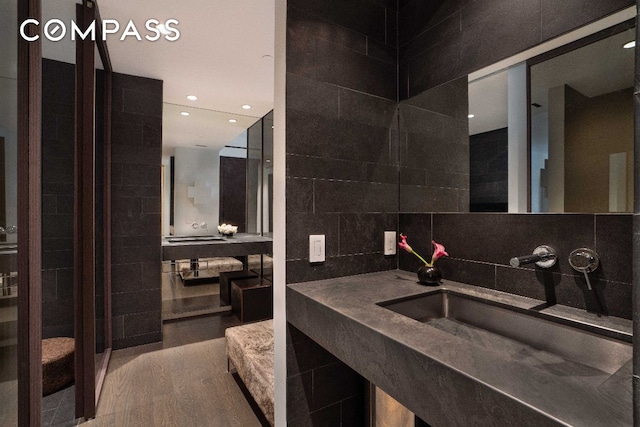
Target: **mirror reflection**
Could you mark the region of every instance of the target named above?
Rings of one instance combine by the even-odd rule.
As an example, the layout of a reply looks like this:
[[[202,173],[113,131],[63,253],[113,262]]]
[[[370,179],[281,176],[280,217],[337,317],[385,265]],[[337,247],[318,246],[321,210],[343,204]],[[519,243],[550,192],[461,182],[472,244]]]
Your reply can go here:
[[[0,7],[0,69],[0,227],[0,287],[2,291],[0,295],[0,397],[0,425],[17,425],[18,392],[17,387],[17,276],[16,270],[17,248],[17,233],[7,234],[8,226],[17,224],[17,188],[16,184],[17,168],[17,20],[16,2],[1,2]]]
[[[42,414],[43,424],[72,422],[75,418],[76,404],[76,393],[80,394],[83,390],[73,384],[76,379],[74,361],[76,347],[74,309],[74,168],[76,48],[76,44],[69,40],[54,43],[45,38],[42,42],[42,262],[42,322],[43,356],[51,361],[60,358],[64,367],[52,373],[51,367],[42,366],[48,372],[43,379],[43,397]],[[43,20],[58,18],[66,22],[76,18],[76,1],[68,0],[43,1]],[[65,411],[57,411],[61,407],[70,408]]]
[[[635,39],[635,29],[631,28],[618,34],[531,66],[531,212],[631,212],[633,200],[633,123],[634,49],[624,46]]]
[[[635,28],[627,28],[617,33],[591,43],[578,42],[579,46],[554,57],[552,53],[530,60],[530,81],[524,85],[525,63],[519,64],[472,81],[469,85],[469,118],[470,212],[484,212],[631,212],[633,197],[633,87],[634,49],[628,43],[634,40]],[[530,147],[526,148],[527,117],[523,115],[522,103],[530,93]],[[526,155],[530,158],[530,189],[522,185],[526,180]],[[527,190],[530,194],[530,209],[525,208]],[[509,156],[516,166],[509,171]]]
[[[230,242],[242,245],[270,234],[272,183],[271,173],[272,129],[272,112],[263,118],[215,111],[165,103],[163,114],[163,184],[162,217],[164,240],[175,244],[183,242],[204,244]],[[242,248],[238,254],[229,252],[226,256],[201,256],[194,252],[189,258],[170,260],[163,264],[163,316],[165,320],[190,315],[230,310],[231,297],[221,289],[225,280],[223,273],[238,272],[264,277],[270,275],[271,259],[268,255],[260,252],[248,254]],[[237,234],[225,235],[218,227],[223,224],[232,225]]]

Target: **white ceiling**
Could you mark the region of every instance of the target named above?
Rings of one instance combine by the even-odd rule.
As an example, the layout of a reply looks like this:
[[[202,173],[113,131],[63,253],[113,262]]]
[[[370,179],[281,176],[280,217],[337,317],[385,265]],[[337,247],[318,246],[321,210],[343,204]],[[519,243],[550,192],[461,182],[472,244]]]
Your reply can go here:
[[[274,0],[191,0],[187,1],[163,0],[98,0],[102,19],[116,19],[124,26],[130,18],[143,33],[146,21],[153,18],[163,22],[171,18],[179,20],[180,39],[172,43],[163,39],[156,42],[138,41],[131,37],[121,42],[118,37],[108,38],[108,46],[114,71],[164,80],[163,140],[166,146],[193,146],[199,144],[218,149],[231,141],[257,120],[273,109],[273,67],[275,7]],[[233,113],[237,123],[231,124],[227,113]],[[188,101],[186,95],[197,95],[198,101]],[[188,111],[192,114],[187,117],[180,115],[180,111]],[[251,111],[242,109],[243,104],[252,105]]]

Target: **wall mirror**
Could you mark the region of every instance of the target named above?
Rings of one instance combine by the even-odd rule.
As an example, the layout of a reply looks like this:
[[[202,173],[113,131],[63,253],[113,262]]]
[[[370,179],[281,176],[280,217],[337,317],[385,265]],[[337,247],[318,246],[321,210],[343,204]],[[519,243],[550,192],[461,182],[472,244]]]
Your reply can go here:
[[[0,295],[0,393],[3,397],[0,401],[0,425],[18,425],[18,396],[17,383],[18,361],[18,347],[17,324],[18,319],[17,300],[16,264],[17,254],[16,233],[6,234],[7,225],[17,225],[17,134],[18,128],[17,105],[18,88],[17,79],[17,3],[7,1],[0,3],[0,77],[0,226],[4,229],[0,230],[0,287],[2,291]]]
[[[257,213],[261,194],[258,190],[258,182],[261,175],[263,129],[260,123],[260,117],[227,113],[165,103],[163,111],[163,235],[218,235],[217,225],[224,223],[238,225],[238,233],[261,233]]]
[[[165,103],[163,109],[163,127],[162,220],[164,236],[219,236],[218,225],[223,223],[237,226],[238,233],[269,236],[272,213],[271,202],[273,181],[271,167],[273,132],[272,112],[262,118]],[[205,312],[228,311],[228,301],[220,295],[219,278],[221,272],[249,269],[264,275],[270,274],[271,257],[256,254],[239,257],[220,257],[174,260],[164,263],[162,280],[163,316],[164,320]]]
[[[625,21],[548,52],[541,53],[523,62],[476,77],[469,76],[469,117],[470,211],[511,212],[631,212],[633,197],[633,111],[634,51],[635,29],[632,21]],[[509,171],[509,161],[515,161],[518,166]],[[521,107],[525,99],[528,105],[526,110]]]

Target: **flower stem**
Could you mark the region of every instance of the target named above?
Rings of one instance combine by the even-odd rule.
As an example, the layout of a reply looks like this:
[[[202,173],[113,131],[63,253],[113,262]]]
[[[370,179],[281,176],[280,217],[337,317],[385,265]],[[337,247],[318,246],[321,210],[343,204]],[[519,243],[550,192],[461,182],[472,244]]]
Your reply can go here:
[[[412,249],[411,253],[415,255],[417,257],[427,266],[431,267],[433,265],[429,263],[428,263],[418,254],[414,251]]]

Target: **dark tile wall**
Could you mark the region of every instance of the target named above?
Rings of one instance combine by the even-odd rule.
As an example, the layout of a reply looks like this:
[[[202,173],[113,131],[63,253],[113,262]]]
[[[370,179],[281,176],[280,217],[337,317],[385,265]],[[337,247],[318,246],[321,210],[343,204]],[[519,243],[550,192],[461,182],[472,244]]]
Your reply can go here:
[[[224,223],[237,225],[240,233],[246,232],[247,218],[247,159],[220,156],[220,201],[219,208],[220,216],[219,220],[220,224]]]
[[[345,364],[290,324],[287,324],[287,417],[289,426],[364,426],[366,418],[364,400],[365,380]]]
[[[398,13],[400,73],[400,99],[412,97],[426,90],[467,74],[605,16],[635,4],[634,0],[567,0],[438,0],[426,2],[421,0],[400,1]]]
[[[469,166],[470,170],[470,186],[469,190],[470,198],[470,212],[507,212],[508,206],[508,128],[503,128],[470,136]]]
[[[43,58],[42,107],[42,246],[43,267],[42,276],[43,295],[42,316],[43,338],[58,336],[74,336],[74,256],[73,252],[74,222],[73,212],[74,176],[74,99],[75,74],[74,65]]]
[[[384,231],[397,229],[398,196],[397,121],[397,5],[395,0],[314,1],[310,0],[289,0],[288,5],[287,38],[286,140],[287,258],[287,282],[292,283],[397,268],[397,258],[383,256]],[[290,327],[287,350],[287,417],[289,425],[364,425],[364,381],[360,376],[315,343]],[[326,238],[326,262],[310,266],[308,259],[308,238],[309,234],[324,234]]]
[[[113,321],[113,348],[118,349],[162,340],[161,305],[161,190],[162,116],[163,85],[161,81],[115,73],[113,80],[112,131],[112,299]]]
[[[399,103],[399,161],[400,165],[399,208],[401,212],[469,212],[469,152],[468,109],[467,102],[468,84],[466,76],[427,91],[417,96]]]
[[[410,245],[425,258],[430,256],[432,239],[444,245],[450,256],[437,261],[445,278],[452,280],[543,300],[551,304],[559,304],[624,318],[632,319],[632,255],[630,251],[632,243],[632,216],[627,214],[488,214],[481,213],[459,214],[421,213],[423,214],[400,214],[400,230],[408,236]],[[570,252],[579,247],[593,248],[600,256],[600,268],[590,275],[594,292],[588,291],[584,277],[569,266],[567,259]],[[552,246],[558,253],[558,263],[550,269],[541,269],[532,264],[515,269],[509,265],[510,258],[531,253],[535,247],[542,244]],[[411,254],[402,252],[399,259],[400,269],[415,272],[421,263]]]
[[[287,42],[287,147],[287,279],[289,283],[390,269],[396,267],[396,258],[383,256],[383,231],[396,229],[398,200],[397,127],[396,101],[397,61],[396,57],[397,9],[395,1],[371,0],[317,2],[308,0],[295,0],[288,2]],[[326,238],[326,262],[311,266],[308,261],[308,238],[309,234],[324,234]]]

